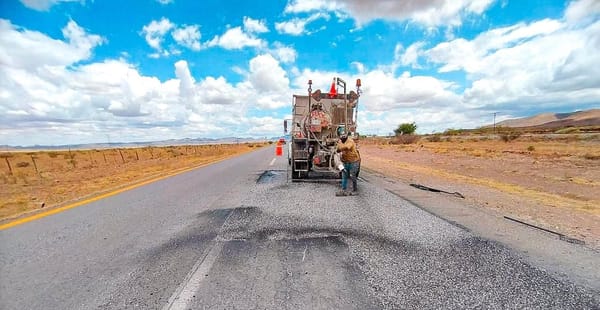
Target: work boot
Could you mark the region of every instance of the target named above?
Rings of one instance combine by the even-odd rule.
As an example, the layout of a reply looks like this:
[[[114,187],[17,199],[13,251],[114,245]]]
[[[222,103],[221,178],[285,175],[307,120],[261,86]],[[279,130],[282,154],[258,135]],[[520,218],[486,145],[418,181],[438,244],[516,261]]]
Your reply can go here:
[[[344,190],[339,190],[341,191],[336,192],[336,196],[348,196],[348,192]]]

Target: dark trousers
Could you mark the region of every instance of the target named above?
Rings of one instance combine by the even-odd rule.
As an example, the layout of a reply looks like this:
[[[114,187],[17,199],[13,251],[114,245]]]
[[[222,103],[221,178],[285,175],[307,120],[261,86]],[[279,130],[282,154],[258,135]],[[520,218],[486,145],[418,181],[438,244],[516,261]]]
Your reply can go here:
[[[347,163],[343,163],[345,170],[342,174],[342,190],[346,190],[347,188],[348,182],[348,178],[352,179],[353,191],[357,191],[357,179],[359,166],[359,162],[357,161],[358,162]]]

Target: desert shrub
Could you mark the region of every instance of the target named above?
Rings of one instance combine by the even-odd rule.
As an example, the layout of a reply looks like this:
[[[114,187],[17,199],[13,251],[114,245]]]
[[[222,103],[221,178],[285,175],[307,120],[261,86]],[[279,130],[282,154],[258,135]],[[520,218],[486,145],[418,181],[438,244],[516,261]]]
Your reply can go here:
[[[427,138],[427,140],[430,142],[440,142],[441,140],[441,136],[439,135],[432,135]]]
[[[53,158],[59,157],[57,156],[60,155],[56,152],[49,152],[47,153],[48,157]]]
[[[559,129],[554,132],[557,134],[568,134],[579,133],[581,132],[579,128],[577,127],[569,127],[565,128]]]
[[[582,157],[588,160],[600,160],[600,155],[596,155],[587,153]]]
[[[527,147],[527,150],[531,152],[535,151],[535,147],[532,145],[531,145]]]
[[[411,123],[403,123],[399,125],[397,129],[394,130],[395,134],[398,135],[410,135],[414,134],[417,128],[417,126],[414,121]]]
[[[175,149],[171,148],[167,148],[166,151],[166,153],[171,154],[169,155],[173,157],[177,156],[177,153]]]
[[[31,164],[28,162],[20,162],[16,164],[16,166],[22,168],[27,167]]]
[[[444,135],[448,135],[452,136],[455,135],[459,135],[463,133],[465,131],[461,129],[455,129],[449,128],[444,131]]]
[[[418,135],[414,135],[405,134],[397,136],[390,141],[390,144],[411,144],[415,143],[420,140],[420,136]]]
[[[517,131],[513,131],[509,132],[506,132],[501,134],[500,137],[502,141],[506,142],[510,142],[517,139],[517,138],[521,136],[522,133]]]

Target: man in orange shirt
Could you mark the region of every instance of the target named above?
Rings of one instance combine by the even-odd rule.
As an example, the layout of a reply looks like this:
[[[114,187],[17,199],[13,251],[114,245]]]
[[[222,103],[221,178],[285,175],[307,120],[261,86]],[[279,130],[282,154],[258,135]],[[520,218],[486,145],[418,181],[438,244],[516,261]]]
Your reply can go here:
[[[341,158],[344,168],[342,171],[342,180],[341,184],[342,190],[335,195],[344,196],[357,194],[357,179],[360,166],[360,156],[356,147],[356,145],[352,138],[349,138],[346,132],[341,132],[340,139],[337,144],[337,152],[341,152]],[[353,187],[352,192],[347,191],[348,179],[351,178]]]

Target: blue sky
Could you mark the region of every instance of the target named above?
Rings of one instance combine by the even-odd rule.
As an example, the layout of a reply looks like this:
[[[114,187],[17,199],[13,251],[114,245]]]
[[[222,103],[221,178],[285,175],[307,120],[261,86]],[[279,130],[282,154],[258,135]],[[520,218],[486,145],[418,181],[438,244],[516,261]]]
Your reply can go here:
[[[213,1],[153,0],[137,1],[8,0],[0,2],[0,145],[52,145],[114,141],[137,142],[178,138],[221,137],[274,137],[282,134],[282,120],[290,116],[292,94],[305,94],[308,78],[314,81],[313,88],[328,89],[333,77],[338,76],[352,83],[357,77],[363,80],[363,92],[359,105],[359,132],[369,134],[387,134],[403,122],[416,122],[420,133],[440,132],[449,128],[473,128],[491,123],[495,111],[499,120],[547,112],[566,112],[600,107],[600,2],[596,0],[559,1],[471,0],[374,1],[350,0]]]

